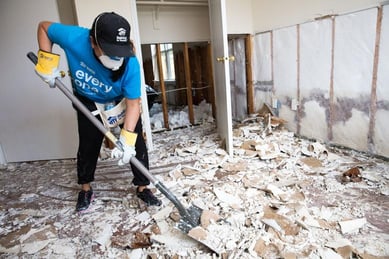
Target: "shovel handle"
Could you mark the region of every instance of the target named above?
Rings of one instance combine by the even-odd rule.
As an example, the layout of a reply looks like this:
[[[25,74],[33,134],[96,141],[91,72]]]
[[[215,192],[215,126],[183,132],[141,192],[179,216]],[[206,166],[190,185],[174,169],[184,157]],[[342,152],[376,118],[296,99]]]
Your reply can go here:
[[[122,143],[111,133],[109,129],[105,128],[101,122],[93,115],[77,97],[73,95],[73,94],[63,83],[59,78],[55,78],[55,86],[59,88],[71,101],[99,130],[101,132],[113,143],[114,143],[116,147],[123,151]],[[133,156],[130,160],[131,164],[137,167],[142,173],[145,176],[155,185],[159,182],[147,169],[137,158]],[[34,52],[28,52],[27,57],[35,64],[37,63],[38,59]]]

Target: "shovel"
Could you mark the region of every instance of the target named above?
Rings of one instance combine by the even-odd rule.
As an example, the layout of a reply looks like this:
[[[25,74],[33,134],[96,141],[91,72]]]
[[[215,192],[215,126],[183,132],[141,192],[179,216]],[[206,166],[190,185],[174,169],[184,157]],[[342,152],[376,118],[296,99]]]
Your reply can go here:
[[[202,213],[202,209],[196,206],[190,206],[187,210],[172,192],[161,182],[151,174],[143,164],[136,158],[132,157],[129,162],[139,169],[143,175],[147,177],[152,184],[164,195],[171,201],[178,210],[180,216],[180,220],[178,224],[178,228],[187,234],[192,229],[200,225],[200,218]],[[123,152],[123,148],[121,142],[111,133],[109,129],[105,128],[101,122],[94,116],[92,114],[76,96],[64,85],[60,79],[56,78],[55,82],[55,86],[61,90],[72,102],[104,135],[106,137],[118,148]],[[34,52],[30,52],[26,55],[35,65],[37,62],[37,57]]]

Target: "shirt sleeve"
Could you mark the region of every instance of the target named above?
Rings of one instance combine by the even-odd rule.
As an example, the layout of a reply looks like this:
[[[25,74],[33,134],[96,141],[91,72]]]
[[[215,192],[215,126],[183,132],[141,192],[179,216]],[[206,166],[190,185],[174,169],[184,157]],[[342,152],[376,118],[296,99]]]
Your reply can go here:
[[[84,33],[83,31],[89,29],[80,27],[73,25],[67,25],[59,23],[53,23],[49,26],[48,31],[48,36],[49,38],[53,43],[57,44],[63,48],[68,48],[72,46],[80,33]]]
[[[125,79],[122,85],[122,88],[123,96],[129,99],[136,99],[141,97],[141,89],[140,70],[140,66],[138,61],[136,57],[131,57],[128,62],[126,70],[126,74]]]

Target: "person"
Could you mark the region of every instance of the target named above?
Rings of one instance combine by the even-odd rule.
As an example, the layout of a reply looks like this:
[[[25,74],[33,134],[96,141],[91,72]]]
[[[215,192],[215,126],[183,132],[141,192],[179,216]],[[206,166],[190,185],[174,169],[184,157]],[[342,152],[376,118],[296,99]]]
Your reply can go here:
[[[59,67],[60,56],[52,52],[53,44],[56,44],[64,50],[68,63],[72,86],[74,95],[92,112],[96,110],[98,106],[113,102],[118,103],[124,98],[125,106],[126,107],[120,132],[119,140],[123,146],[123,150],[114,149],[112,153],[115,158],[119,158],[119,165],[127,165],[133,155],[148,169],[149,165],[148,153],[142,133],[142,125],[140,117],[140,98],[141,94],[140,65],[134,53],[134,48],[130,38],[130,25],[125,18],[115,12],[105,12],[98,15],[94,20],[91,29],[78,26],[46,21],[39,22],[37,35],[39,48],[38,53],[38,60],[34,71],[51,87],[55,87],[55,80],[60,76]],[[77,155],[77,172],[78,184],[82,186],[78,196],[76,207],[76,212],[86,212],[89,208],[94,195],[91,185],[94,179],[97,162],[104,136],[85,115],[76,108],[79,140]],[[133,183],[136,187],[136,195],[148,205],[161,205],[161,201],[146,187],[151,183],[138,169],[131,164],[133,175]],[[97,118],[102,121],[101,115]]]

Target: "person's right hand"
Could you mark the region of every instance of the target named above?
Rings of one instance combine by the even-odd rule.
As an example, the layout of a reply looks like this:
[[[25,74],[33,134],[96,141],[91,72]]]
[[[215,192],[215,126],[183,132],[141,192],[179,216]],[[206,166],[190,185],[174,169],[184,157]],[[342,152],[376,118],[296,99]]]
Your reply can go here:
[[[36,73],[41,77],[44,82],[48,83],[51,88],[55,87],[55,79],[61,76],[59,69],[58,70],[59,65],[60,55],[40,50],[39,49],[38,54],[38,60],[36,65],[35,68]]]
[[[119,167],[125,165],[129,163],[131,158],[136,155],[135,145],[137,137],[137,134],[133,132],[128,131],[124,129],[121,130],[121,131],[119,140],[121,144],[123,151],[122,151],[116,147],[112,150],[111,157],[114,158],[119,158],[118,163]]]

